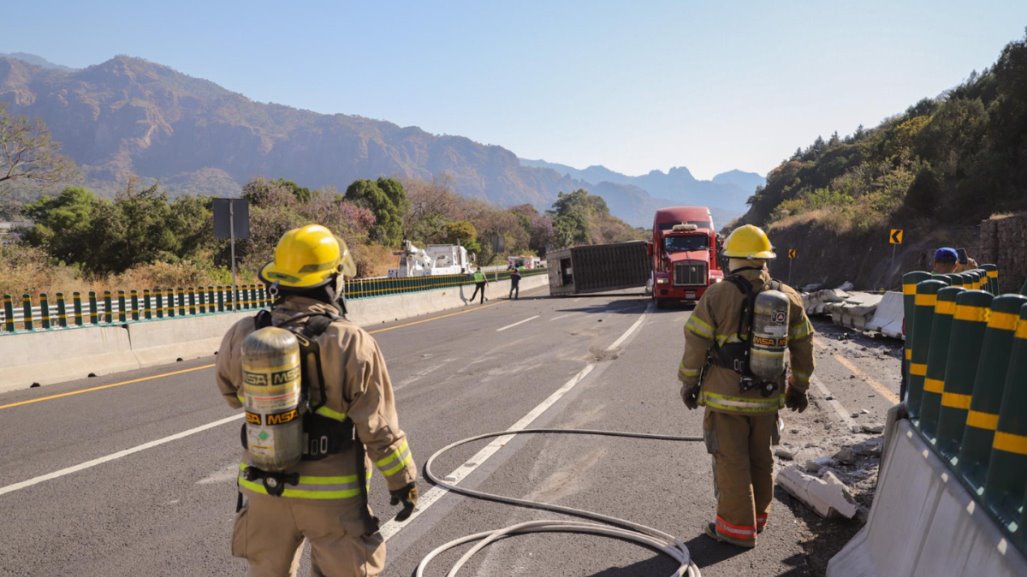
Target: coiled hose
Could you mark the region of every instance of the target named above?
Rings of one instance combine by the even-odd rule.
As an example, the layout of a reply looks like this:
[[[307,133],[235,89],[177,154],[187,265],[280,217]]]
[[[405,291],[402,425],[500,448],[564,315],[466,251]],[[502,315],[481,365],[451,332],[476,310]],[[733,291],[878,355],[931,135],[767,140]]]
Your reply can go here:
[[[679,539],[656,529],[618,518],[575,508],[508,497],[460,487],[442,480],[432,472],[432,463],[442,454],[458,446],[484,439],[522,434],[566,434],[610,436],[656,440],[695,442],[702,441],[703,437],[666,435],[598,430],[540,428],[488,433],[457,441],[435,452],[425,463],[425,474],[429,481],[450,491],[471,497],[530,508],[551,511],[601,522],[596,523],[566,520],[542,520],[525,522],[499,529],[466,536],[446,543],[433,550],[421,560],[415,572],[415,577],[422,577],[427,564],[442,552],[463,544],[479,540],[454,565],[446,577],[455,577],[464,564],[477,553],[492,543],[510,536],[533,532],[567,532],[599,535],[634,542],[668,556],[680,564],[671,577],[702,577],[699,569],[692,561],[686,545]]]

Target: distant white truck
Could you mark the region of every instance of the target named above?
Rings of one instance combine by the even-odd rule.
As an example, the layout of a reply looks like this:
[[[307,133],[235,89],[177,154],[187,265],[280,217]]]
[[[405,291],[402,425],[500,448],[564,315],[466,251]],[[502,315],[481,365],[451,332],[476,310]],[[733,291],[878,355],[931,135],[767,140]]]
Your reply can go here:
[[[543,266],[540,258],[535,256],[507,256],[508,265],[516,268],[533,269],[541,268]]]
[[[470,273],[471,265],[466,249],[459,245],[428,245],[423,250],[407,240],[403,241],[403,250],[397,255],[400,257],[399,268],[388,270],[388,278],[398,278]]]

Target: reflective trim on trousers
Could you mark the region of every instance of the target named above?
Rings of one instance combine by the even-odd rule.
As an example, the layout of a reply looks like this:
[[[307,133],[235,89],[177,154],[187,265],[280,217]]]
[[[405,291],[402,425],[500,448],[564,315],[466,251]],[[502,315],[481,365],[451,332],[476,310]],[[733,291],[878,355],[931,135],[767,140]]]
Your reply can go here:
[[[699,403],[713,409],[736,413],[755,414],[769,414],[777,412],[783,406],[783,398],[779,395],[765,398],[739,397],[702,391],[700,395]]]
[[[756,537],[756,526],[747,526],[733,525],[727,522],[718,514],[716,517],[716,528],[718,533],[737,539],[744,540],[754,540]]]

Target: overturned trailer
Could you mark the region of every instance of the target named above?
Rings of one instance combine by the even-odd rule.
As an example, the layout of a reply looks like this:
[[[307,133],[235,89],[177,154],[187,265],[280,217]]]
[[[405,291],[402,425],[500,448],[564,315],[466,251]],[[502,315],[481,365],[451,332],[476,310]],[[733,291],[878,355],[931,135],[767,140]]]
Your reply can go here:
[[[561,296],[638,288],[643,290],[652,273],[645,240],[620,243],[579,246],[547,252],[550,295]]]

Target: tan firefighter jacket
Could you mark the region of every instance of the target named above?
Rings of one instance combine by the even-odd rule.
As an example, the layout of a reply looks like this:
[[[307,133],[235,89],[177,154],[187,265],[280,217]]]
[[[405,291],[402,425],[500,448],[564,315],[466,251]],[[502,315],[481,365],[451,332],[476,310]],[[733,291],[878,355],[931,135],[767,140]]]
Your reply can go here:
[[[719,282],[710,287],[699,301],[684,327],[685,348],[678,375],[684,385],[695,385],[702,378],[699,404],[716,411],[751,414],[773,413],[783,406],[783,392],[781,388],[766,398],[755,388],[742,392],[739,385],[740,375],[733,370],[714,365],[706,366],[707,355],[714,343],[738,342],[741,309],[746,298],[733,283]],[[801,298],[794,289],[781,283],[778,289],[788,297],[790,302],[789,315],[788,346],[792,378],[796,389],[806,391],[814,368],[812,345],[813,328],[805,312]],[[739,273],[759,291],[769,288],[771,277],[765,270],[746,270]]]
[[[371,463],[384,475],[390,491],[399,489],[416,480],[417,470],[408,446],[405,433],[399,427],[391,381],[380,349],[372,336],[347,319],[334,320],[317,339],[328,399],[317,413],[342,421],[348,416],[352,420],[359,439],[366,447],[366,470],[369,478],[373,470]],[[298,472],[300,476],[298,485],[287,484],[282,497],[321,500],[341,500],[361,497],[354,448],[314,461],[301,461],[285,473]],[[239,320],[225,335],[216,360],[216,378],[218,387],[229,405],[235,408],[242,407],[242,389],[241,344],[245,337],[256,329],[253,316]],[[272,310],[273,325],[278,325],[299,313],[324,312],[338,315],[338,309],[321,301],[297,296],[288,296]],[[246,480],[240,472],[239,483],[244,492],[267,494],[262,482]],[[313,401],[320,396],[316,386],[310,392]],[[244,450],[244,461],[240,466],[241,470],[248,465]],[[288,326],[303,325],[304,319]]]

